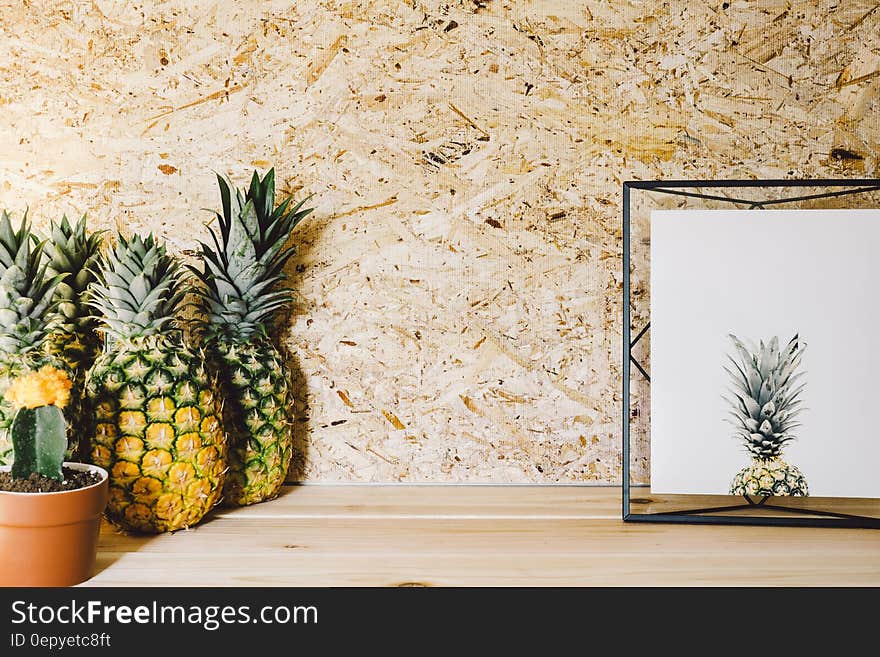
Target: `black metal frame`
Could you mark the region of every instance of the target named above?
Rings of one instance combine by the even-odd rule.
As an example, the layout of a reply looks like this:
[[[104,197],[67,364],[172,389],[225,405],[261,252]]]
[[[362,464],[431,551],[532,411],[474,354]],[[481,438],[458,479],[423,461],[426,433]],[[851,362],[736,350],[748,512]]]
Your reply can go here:
[[[764,209],[769,206],[850,195],[880,190],[880,179],[816,179],[812,180],[703,180],[628,181],[623,184],[623,351],[622,367],[623,387],[623,443],[622,447],[623,473],[623,520],[631,522],[655,522],[705,524],[811,526],[818,527],[872,528],[880,529],[880,518],[847,514],[831,511],[796,508],[767,503],[769,496],[755,500],[746,495],[744,504],[653,513],[632,513],[631,508],[630,453],[631,365],[650,383],[650,375],[633,354],[633,349],[649,330],[650,321],[632,338],[631,313],[631,291],[630,194],[633,189],[724,202],[750,209]],[[824,187],[840,187],[845,189],[809,195],[759,201],[688,191],[697,188],[775,188]],[[790,517],[759,515],[712,515],[720,512],[759,509],[794,514]]]

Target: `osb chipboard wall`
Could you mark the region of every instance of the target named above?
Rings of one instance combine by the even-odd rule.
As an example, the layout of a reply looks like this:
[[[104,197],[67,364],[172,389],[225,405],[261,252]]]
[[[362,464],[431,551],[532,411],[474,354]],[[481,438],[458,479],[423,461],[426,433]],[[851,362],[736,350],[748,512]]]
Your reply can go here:
[[[20,211],[27,205],[39,226],[62,213],[88,212],[94,226],[158,232],[183,253],[206,235],[207,208],[218,206],[212,170],[243,180],[250,169],[275,165],[284,188],[298,197],[314,193],[315,214],[296,231],[300,252],[290,269],[299,294],[287,335],[300,394],[296,479],[363,481],[612,482],[619,479],[619,382],[621,262],[620,199],[623,179],[745,177],[867,176],[876,173],[880,108],[880,10],[874,0],[788,2],[783,0],[630,0],[250,2],[6,2],[0,3],[0,205]]]

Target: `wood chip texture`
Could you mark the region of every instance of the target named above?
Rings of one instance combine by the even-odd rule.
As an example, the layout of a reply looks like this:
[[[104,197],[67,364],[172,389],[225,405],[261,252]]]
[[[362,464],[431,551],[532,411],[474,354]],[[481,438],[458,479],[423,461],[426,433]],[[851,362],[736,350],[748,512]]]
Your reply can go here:
[[[298,197],[312,194],[316,211],[294,234],[300,250],[288,267],[298,295],[283,336],[297,393],[297,454],[291,478],[323,481],[609,483],[620,479],[621,183],[626,179],[875,176],[880,148],[880,10],[876,1],[702,0],[443,0],[60,2],[0,2],[0,207],[29,213],[40,228],[53,218],[87,212],[94,227],[157,232],[182,254],[207,236],[208,208],[218,207],[214,170],[243,183],[250,170],[275,165],[282,190]],[[635,478],[647,477],[647,458],[641,458]]]

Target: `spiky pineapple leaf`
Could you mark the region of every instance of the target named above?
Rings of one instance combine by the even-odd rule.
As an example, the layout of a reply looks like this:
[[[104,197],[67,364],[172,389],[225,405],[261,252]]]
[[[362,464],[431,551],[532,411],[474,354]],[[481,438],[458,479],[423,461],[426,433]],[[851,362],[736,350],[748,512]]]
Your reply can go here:
[[[207,321],[198,321],[196,327],[209,341],[223,334],[231,339],[246,340],[250,334],[265,335],[267,326],[273,322],[275,314],[291,301],[292,294],[284,284],[286,277],[284,267],[296,249],[286,246],[292,230],[312,209],[303,209],[304,199],[291,208],[291,198],[286,198],[275,208],[275,173],[273,168],[261,179],[255,171],[245,192],[234,188],[224,179],[218,175],[221,197],[222,212],[216,214],[218,229],[210,230],[213,244],[200,243],[202,266],[190,268],[199,284],[197,289],[198,305]]]
[[[728,360],[734,365],[734,369],[723,366],[731,381],[733,398],[728,400],[731,409],[730,414],[734,419],[735,433],[753,455],[766,458],[777,455],[783,445],[794,439],[793,430],[801,425],[794,420],[803,409],[800,396],[804,388],[803,373],[798,371],[806,345],[796,335],[780,350],[778,337],[747,344],[735,336],[730,335],[736,358],[728,354]]]

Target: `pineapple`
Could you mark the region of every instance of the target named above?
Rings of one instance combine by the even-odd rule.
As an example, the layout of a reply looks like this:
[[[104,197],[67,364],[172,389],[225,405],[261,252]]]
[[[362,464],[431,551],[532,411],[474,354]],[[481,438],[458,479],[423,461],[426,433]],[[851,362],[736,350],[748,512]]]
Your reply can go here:
[[[50,351],[62,359],[80,380],[91,366],[101,349],[101,342],[96,330],[97,319],[85,301],[88,289],[95,278],[94,269],[99,257],[102,241],[100,233],[87,234],[85,216],[72,226],[65,215],[59,224],[52,223],[51,240],[47,244],[45,251],[49,259],[48,271],[55,275],[68,274],[56,289],[58,326],[52,334],[47,344]]]
[[[236,505],[247,505],[274,498],[286,478],[293,450],[291,394],[288,377],[281,354],[271,339],[272,320],[275,313],[289,302],[292,293],[284,284],[283,266],[294,252],[293,247],[284,249],[294,227],[313,209],[303,209],[303,201],[291,207],[289,197],[275,208],[274,169],[261,179],[255,171],[248,190],[242,193],[218,175],[223,213],[217,213],[219,232],[212,229],[213,247],[201,244],[201,268],[191,268],[203,284],[196,290],[203,317],[197,324],[197,331],[204,340],[212,367],[218,374],[224,400],[223,423],[229,435],[229,471],[224,492],[224,503]]]
[[[73,384],[70,404],[65,409],[71,436],[71,449],[68,457],[78,461],[79,452],[87,453],[86,446],[76,444],[84,435],[76,429],[85,425],[87,415],[82,394],[85,374],[94,362],[101,347],[100,339],[96,331],[96,319],[86,301],[88,288],[95,278],[94,269],[99,257],[102,241],[100,233],[87,234],[85,216],[72,226],[65,215],[58,224],[52,223],[51,240],[47,242],[45,253],[48,257],[48,272],[57,275],[66,274],[64,280],[57,286],[55,294],[57,305],[55,312],[57,326],[46,342],[48,352],[67,366]]]
[[[735,336],[731,335],[738,359],[728,356],[735,369],[724,368],[733,381],[732,399],[726,399],[732,406],[731,414],[737,437],[741,439],[752,458],[752,463],[741,470],[733,479],[730,489],[731,495],[780,496],[807,496],[808,490],[806,478],[798,468],[782,461],[782,448],[795,437],[791,432],[801,425],[794,421],[803,408],[800,397],[805,385],[801,380],[804,374],[797,372],[806,346],[796,334],[781,351],[778,338],[774,337],[769,343],[760,342],[757,348],[748,348]]]
[[[9,432],[15,411],[3,397],[12,380],[51,361],[44,352],[44,342],[54,325],[53,300],[54,293],[63,276],[50,274],[45,264],[41,264],[45,242],[35,242],[25,213],[18,231],[14,230],[8,215],[4,210],[0,215],[0,465],[12,464],[12,448]]]
[[[110,497],[107,509],[108,518],[123,529],[144,532],[172,531],[196,524],[220,499],[225,474],[226,442],[218,417],[219,405],[201,352],[189,348],[175,322],[175,313],[184,294],[180,267],[156,239],[135,237],[127,240],[119,236],[117,245],[100,260],[90,303],[100,312],[106,345],[86,376],[86,395],[93,414],[89,435],[92,461],[110,471]]]

